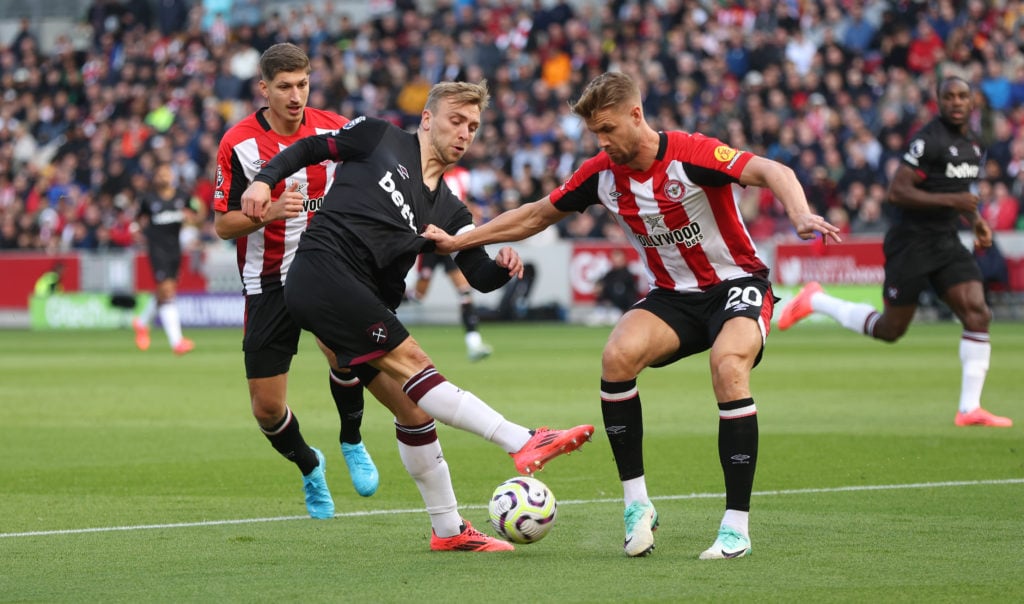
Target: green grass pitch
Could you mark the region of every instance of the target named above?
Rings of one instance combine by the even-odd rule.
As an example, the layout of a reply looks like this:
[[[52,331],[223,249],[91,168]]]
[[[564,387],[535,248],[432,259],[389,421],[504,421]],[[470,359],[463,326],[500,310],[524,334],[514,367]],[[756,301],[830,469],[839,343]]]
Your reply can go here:
[[[289,398],[309,442],[325,451],[338,517],[324,522],[305,518],[299,473],[267,444],[250,416],[238,330],[191,330],[197,350],[181,359],[171,354],[159,329],[148,352],[135,351],[130,331],[0,333],[0,602],[724,602],[1024,602],[1024,324],[999,323],[992,326],[993,357],[983,401],[990,410],[1017,420],[1010,429],[955,428],[953,422],[960,381],[957,324],[916,324],[896,346],[873,342],[831,325],[805,325],[770,336],[764,360],[752,377],[761,430],[760,458],[751,518],[752,556],[727,562],[696,560],[713,539],[725,500],[716,447],[717,415],[705,354],[641,374],[648,487],[662,518],[655,553],[639,560],[624,557],[621,490],[602,426],[598,396],[601,349],[609,329],[551,324],[483,325],[496,354],[478,365],[467,362],[459,327],[412,326],[413,333],[449,380],[483,398],[512,420],[530,426],[594,423],[599,432],[581,452],[556,460],[539,475],[560,499],[559,521],[547,539],[509,554],[431,553],[429,521],[414,485],[398,460],[390,415],[369,398],[362,433],[381,473],[381,487],[373,498],[360,498],[351,487],[337,443],[337,416],[329,395],[326,365],[308,334],[292,367]],[[494,486],[515,473],[511,461],[498,447],[444,425],[438,429],[464,516],[490,534],[485,504]]]

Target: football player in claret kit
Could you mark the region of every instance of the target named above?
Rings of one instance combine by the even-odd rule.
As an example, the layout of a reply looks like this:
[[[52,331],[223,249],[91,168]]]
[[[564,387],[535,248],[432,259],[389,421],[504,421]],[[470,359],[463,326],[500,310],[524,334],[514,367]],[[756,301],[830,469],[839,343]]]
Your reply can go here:
[[[261,57],[261,88],[269,106],[244,119],[227,132],[220,145],[215,205],[217,233],[223,238],[237,240],[238,262],[246,299],[245,331],[243,347],[253,413],[272,446],[301,469],[307,510],[312,518],[324,519],[334,517],[334,503],[325,478],[323,453],[309,446],[301,435],[297,419],[286,401],[287,374],[296,351],[301,329],[285,309],[283,285],[300,238],[313,212],[319,209],[336,168],[335,161],[298,169],[288,177],[288,187],[280,187],[269,212],[256,221],[241,212],[240,195],[262,165],[281,149],[306,135],[335,131],[349,121],[342,116],[306,107],[309,91],[309,61],[304,51],[289,43],[273,44]],[[514,546],[462,525],[449,472],[431,416],[418,409],[395,382],[365,366],[351,372],[338,366],[333,353],[318,341],[331,366],[331,391],[341,418],[341,447],[357,492],[367,497],[378,488],[378,473],[361,440],[360,430],[363,408],[363,384],[394,413],[400,458],[424,498],[434,531],[430,545],[433,550],[490,552],[511,550]]]
[[[647,494],[642,451],[643,426],[637,376],[645,367],[662,367],[683,358],[710,349],[711,376],[720,419],[718,447],[726,485],[726,510],[713,545],[699,555],[703,560],[742,557],[750,552],[748,520],[758,443],[757,410],[749,388],[750,371],[761,357],[775,300],[768,279],[768,268],[758,256],[738,210],[731,187],[735,183],[769,188],[785,207],[798,235],[807,240],[819,232],[839,242],[838,229],[810,211],[804,192],[790,168],[699,134],[654,131],[644,117],[638,85],[624,73],[608,72],[590,82],[572,109],[597,137],[601,152],[583,163],[567,182],[544,198],[504,213],[486,224],[453,237],[432,225],[425,234],[444,252],[524,239],[571,215],[599,203],[611,211],[645,264],[649,280],[648,295],[623,315],[611,333],[602,355],[601,404],[605,426],[624,491],[625,554],[638,557],[652,552],[659,518]]]
[[[395,311],[404,296],[405,279],[418,254],[434,246],[419,233],[429,223],[442,224],[453,232],[473,227],[471,213],[443,182],[442,173],[462,157],[474,139],[490,95],[483,84],[443,82],[432,87],[416,133],[408,133],[384,121],[365,117],[356,118],[336,133],[306,137],[290,145],[263,166],[241,198],[241,211],[253,221],[262,221],[273,210],[272,191],[297,170],[326,161],[339,162],[332,187],[302,237],[283,290],[288,311],[297,324],[315,334],[342,366],[380,373],[376,377],[401,386],[413,408],[388,405],[394,411],[424,414],[431,423],[430,440],[436,444],[432,418],[485,438],[509,452],[519,473],[533,473],[556,456],[576,450],[592,435],[593,425],[581,425],[564,431],[541,428],[532,431],[510,421],[470,392],[457,388],[442,375],[399,320]],[[524,270],[520,257],[506,246],[492,260],[482,248],[467,250],[455,260],[473,287],[485,292],[498,288]],[[470,542],[456,540],[462,535],[474,535],[473,543],[487,539],[459,517],[453,496],[421,490],[435,529],[431,549],[466,549]],[[443,458],[420,446],[428,436],[416,426],[398,420],[396,425],[403,461],[418,484],[435,473],[433,469]],[[497,549],[503,542],[480,545]]]
[[[140,200],[138,218],[140,232],[145,238],[149,264],[156,284],[155,296],[132,322],[136,345],[141,350],[148,350],[151,342],[150,326],[155,316],[159,316],[161,324],[173,352],[180,356],[193,350],[194,344],[192,340],[183,336],[178,308],[175,301],[182,254],[180,235],[184,223],[199,224],[202,220],[203,205],[200,201],[176,186],[172,166],[164,161],[154,168],[152,189],[144,193]]]
[[[886,342],[895,342],[905,334],[917,310],[919,295],[931,285],[963,325],[959,347],[962,370],[959,404],[954,421],[956,426],[1012,427],[1012,419],[995,415],[981,407],[980,400],[990,361],[991,350],[989,328],[992,315],[984,296],[983,278],[974,256],[961,242],[957,230],[963,217],[969,221],[978,247],[992,246],[992,231],[977,209],[978,198],[971,189],[979,174],[983,155],[977,137],[970,131],[968,121],[973,110],[973,92],[968,82],[958,77],[945,77],[937,86],[939,114],[914,136],[890,185],[887,202],[895,207],[895,217],[884,239],[885,275],[883,288],[884,312],[879,314],[872,305],[845,301],[826,294],[817,282],[808,283],[782,312],[778,326],[784,330],[814,312],[824,313],[849,330]]]

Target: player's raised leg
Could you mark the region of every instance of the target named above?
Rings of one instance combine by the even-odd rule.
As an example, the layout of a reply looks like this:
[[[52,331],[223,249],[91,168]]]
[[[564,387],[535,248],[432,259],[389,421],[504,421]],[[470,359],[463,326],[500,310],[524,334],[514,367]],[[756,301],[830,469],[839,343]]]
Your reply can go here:
[[[529,474],[541,470],[547,462],[556,457],[579,449],[593,434],[593,425],[581,425],[565,430],[557,430],[544,427],[531,430],[507,420],[498,412],[470,392],[462,390],[444,378],[432,364],[408,378],[403,388],[410,398],[433,417],[451,426],[471,432],[499,445],[512,456],[517,470],[522,474]]]
[[[581,425],[565,430],[556,430],[542,427],[532,431],[525,427],[509,421],[500,413],[470,392],[461,389],[450,382],[430,363],[430,359],[413,338],[407,337],[395,349],[371,363],[400,383],[411,400],[432,417],[446,424],[478,435],[500,446],[513,458],[517,471],[526,475],[539,470],[553,458],[579,449],[593,434],[593,425]]]
[[[814,294],[822,292],[822,288],[819,283],[813,281],[806,284],[783,309],[778,322],[779,328],[784,331],[791,327],[814,312],[812,301]]]

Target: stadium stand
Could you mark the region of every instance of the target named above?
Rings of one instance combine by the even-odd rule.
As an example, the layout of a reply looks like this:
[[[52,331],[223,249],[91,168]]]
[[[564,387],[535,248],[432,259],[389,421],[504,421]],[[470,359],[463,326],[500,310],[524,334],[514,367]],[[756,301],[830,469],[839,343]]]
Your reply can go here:
[[[934,113],[931,92],[940,74],[957,73],[972,81],[979,105],[971,122],[988,149],[983,210],[1000,206],[1001,229],[1022,230],[1019,203],[1024,189],[1024,1],[863,2],[853,11],[841,0],[803,2],[686,0],[589,2],[488,0],[263,1],[259,0],[11,0],[0,31],[0,252],[32,251],[50,254],[130,248],[138,244],[130,225],[156,159],[172,161],[179,182],[209,202],[217,142],[227,126],[259,106],[253,86],[260,51],[282,39],[303,44],[314,59],[310,104],[350,115],[374,114],[408,127],[416,122],[425,87],[444,78],[489,79],[494,98],[478,143],[464,161],[471,172],[471,199],[484,219],[551,190],[595,150],[593,139],[566,107],[584,83],[602,70],[627,70],[643,82],[646,112],[655,126],[703,132],[793,166],[817,209],[852,234],[877,234],[885,230],[884,188],[909,136]],[[759,241],[790,238],[779,204],[761,190],[737,194],[746,219]],[[559,237],[622,240],[601,212],[561,224]],[[188,234],[191,249],[223,245],[208,227]],[[1012,288],[1024,290],[1015,256]]]

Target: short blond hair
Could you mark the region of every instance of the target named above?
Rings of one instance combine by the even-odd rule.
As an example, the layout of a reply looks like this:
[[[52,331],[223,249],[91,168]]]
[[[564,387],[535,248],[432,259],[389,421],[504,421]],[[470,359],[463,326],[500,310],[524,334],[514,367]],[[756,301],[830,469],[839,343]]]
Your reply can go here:
[[[571,111],[585,120],[592,118],[594,114],[600,110],[618,106],[627,102],[639,102],[640,96],[639,88],[632,78],[624,73],[618,72],[605,72],[592,80],[585,88],[580,98],[571,105]]]
[[[490,97],[486,79],[479,83],[459,82],[441,82],[436,84],[431,88],[424,108],[432,112],[437,110],[441,101],[447,99],[456,105],[476,105],[481,112],[489,106]]]

